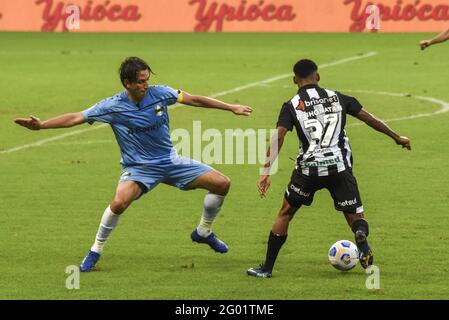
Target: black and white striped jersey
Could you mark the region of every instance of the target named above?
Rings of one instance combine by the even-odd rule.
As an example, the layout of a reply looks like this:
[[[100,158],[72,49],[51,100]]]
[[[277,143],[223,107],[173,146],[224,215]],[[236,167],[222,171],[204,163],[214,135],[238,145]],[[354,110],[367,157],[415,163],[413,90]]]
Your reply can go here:
[[[295,126],[301,146],[297,159],[297,170],[308,176],[328,176],[352,167],[352,154],[347,136],[345,132],[346,114],[355,116],[362,110],[362,106],[355,98],[314,85],[308,85],[301,88],[294,97],[282,106],[277,125],[285,128],[291,131]]]

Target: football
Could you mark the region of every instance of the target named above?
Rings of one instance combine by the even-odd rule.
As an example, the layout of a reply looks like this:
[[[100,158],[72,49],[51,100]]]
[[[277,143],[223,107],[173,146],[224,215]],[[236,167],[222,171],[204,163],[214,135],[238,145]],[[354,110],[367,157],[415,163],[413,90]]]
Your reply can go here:
[[[328,253],[328,257],[330,262],[332,266],[341,271],[348,271],[354,268],[357,264],[359,260],[359,252],[357,246],[353,242],[346,240],[341,240],[334,243],[330,248]]]

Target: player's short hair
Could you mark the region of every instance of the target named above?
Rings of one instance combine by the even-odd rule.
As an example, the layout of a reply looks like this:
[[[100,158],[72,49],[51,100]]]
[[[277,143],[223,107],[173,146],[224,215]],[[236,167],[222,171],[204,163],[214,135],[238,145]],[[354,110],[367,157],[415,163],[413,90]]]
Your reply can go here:
[[[302,79],[305,79],[312,75],[314,72],[318,71],[318,67],[314,61],[307,59],[302,59],[295,64],[293,68],[293,71],[296,76]]]
[[[137,76],[138,72],[146,70],[149,70],[150,74],[152,73],[154,74],[152,70],[148,64],[143,60],[137,57],[127,57],[121,64],[119,71],[121,81],[124,87],[126,88],[124,80],[126,79],[127,80],[131,83],[137,82]]]

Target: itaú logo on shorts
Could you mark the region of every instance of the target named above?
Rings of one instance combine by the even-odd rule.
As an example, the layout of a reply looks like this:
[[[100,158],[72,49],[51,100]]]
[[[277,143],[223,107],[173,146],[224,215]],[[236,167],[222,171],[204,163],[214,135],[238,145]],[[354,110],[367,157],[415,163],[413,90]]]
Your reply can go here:
[[[295,187],[292,183],[292,185],[290,185],[290,189],[293,190],[293,191],[301,196],[305,197],[309,197],[310,195],[311,194],[307,192],[303,192],[300,188]]]
[[[129,172],[125,171],[123,171],[121,175],[121,179],[124,180],[126,180],[129,176],[133,175]]]
[[[357,204],[357,199],[355,198],[352,200],[346,200],[342,202],[337,202],[339,206],[343,207],[350,206]]]

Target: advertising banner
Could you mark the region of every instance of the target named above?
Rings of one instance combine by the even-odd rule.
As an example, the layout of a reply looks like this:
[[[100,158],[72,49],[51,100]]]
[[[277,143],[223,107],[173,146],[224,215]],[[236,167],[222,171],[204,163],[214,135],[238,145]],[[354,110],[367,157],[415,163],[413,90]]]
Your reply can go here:
[[[0,31],[30,31],[59,32],[64,31],[87,32],[373,32],[438,32],[448,27],[449,17],[449,0],[276,0],[0,0]],[[377,27],[371,29],[369,25]]]

